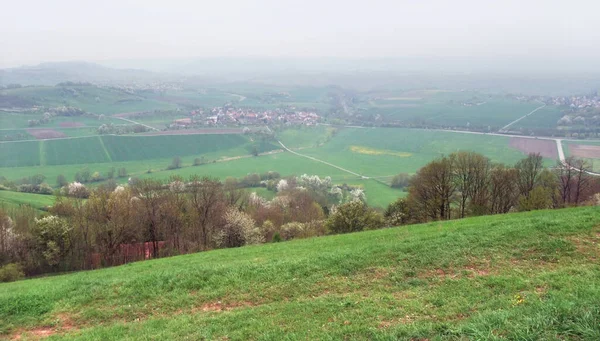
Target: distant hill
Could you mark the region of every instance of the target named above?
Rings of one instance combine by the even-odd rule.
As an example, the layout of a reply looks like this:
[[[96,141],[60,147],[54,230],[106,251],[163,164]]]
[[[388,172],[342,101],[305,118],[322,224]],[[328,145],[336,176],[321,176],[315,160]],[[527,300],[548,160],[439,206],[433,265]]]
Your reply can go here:
[[[44,63],[33,66],[27,66],[12,68],[0,69],[0,85],[6,86],[10,84],[31,85],[55,85],[62,82],[88,82],[106,84],[129,84],[137,82],[146,82],[166,79],[165,75],[149,71],[136,69],[118,69],[87,62],[53,62],[51,63]]]
[[[594,207],[568,209],[489,216],[270,244],[212,251],[128,264],[120,267],[0,284],[0,338],[14,339],[47,336],[72,340],[146,340],[150,339],[231,340],[600,340],[599,277],[600,212]]]

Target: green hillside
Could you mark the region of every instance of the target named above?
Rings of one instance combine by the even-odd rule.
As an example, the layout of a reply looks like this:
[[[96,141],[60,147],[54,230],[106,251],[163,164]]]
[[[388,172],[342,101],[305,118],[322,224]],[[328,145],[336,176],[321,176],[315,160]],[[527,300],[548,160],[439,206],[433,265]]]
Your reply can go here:
[[[52,195],[45,195],[29,193],[25,193],[10,191],[0,191],[0,207],[16,207],[20,205],[29,205],[34,208],[40,210],[46,207],[54,205],[55,197]]]
[[[233,249],[227,249],[130,264],[115,268],[0,284],[0,337],[36,338],[40,336],[80,340],[166,339],[255,340],[484,340],[600,340],[600,266],[597,261],[600,256],[600,213],[596,207],[579,208],[482,217]]]

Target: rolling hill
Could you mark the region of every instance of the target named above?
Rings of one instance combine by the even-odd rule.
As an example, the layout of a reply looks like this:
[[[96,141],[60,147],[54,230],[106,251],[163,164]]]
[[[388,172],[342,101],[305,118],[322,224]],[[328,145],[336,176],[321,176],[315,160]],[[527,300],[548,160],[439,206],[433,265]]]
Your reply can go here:
[[[578,208],[481,217],[231,249],[219,250],[129,264],[120,267],[0,284],[0,337],[41,338],[80,340],[166,339],[271,340],[368,340],[465,340],[469,339],[600,340],[599,278],[600,212],[594,207]]]

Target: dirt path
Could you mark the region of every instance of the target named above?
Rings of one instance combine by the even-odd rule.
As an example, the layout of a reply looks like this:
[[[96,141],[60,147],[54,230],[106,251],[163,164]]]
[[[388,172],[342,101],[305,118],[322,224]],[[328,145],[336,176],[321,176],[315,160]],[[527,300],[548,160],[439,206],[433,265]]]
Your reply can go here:
[[[121,120],[132,123],[146,127],[152,130],[158,131],[160,130],[156,128],[148,125],[144,124],[128,119],[127,119],[123,117],[113,116],[114,117]]]
[[[283,147],[283,149],[295,155],[309,159],[318,162],[325,164],[353,175],[360,177],[364,179],[368,179],[370,178],[361,175],[352,171],[346,169],[339,166],[337,166],[328,162],[320,160],[316,158],[306,155],[298,153],[292,150],[285,146],[282,142],[278,140],[277,142]]]

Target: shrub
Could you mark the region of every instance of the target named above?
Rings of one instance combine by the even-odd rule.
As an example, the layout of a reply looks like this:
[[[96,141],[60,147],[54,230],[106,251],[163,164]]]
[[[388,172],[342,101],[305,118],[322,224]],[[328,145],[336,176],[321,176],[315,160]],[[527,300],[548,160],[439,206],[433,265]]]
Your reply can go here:
[[[19,280],[25,277],[25,275],[20,265],[15,263],[11,263],[4,266],[0,267],[0,282],[9,282]]]
[[[63,174],[59,174],[57,177],[56,183],[58,187],[62,187],[67,185],[68,183],[67,179],[66,178]]]
[[[126,168],[123,167],[118,169],[118,177],[120,178],[127,177],[127,172]]]
[[[203,156],[202,157],[196,158],[194,160],[194,166],[198,166],[204,164],[205,162],[205,160]]]
[[[355,200],[339,206],[330,216],[327,221],[326,226],[331,233],[345,233],[361,231],[368,229],[374,229],[382,227],[384,224],[384,220],[382,215],[373,209],[368,207],[365,203]]]
[[[180,157],[178,156],[177,156],[173,158],[172,163],[166,168],[170,170],[177,169],[178,169],[182,167],[182,162]]]
[[[391,185],[392,188],[406,188],[410,182],[410,178],[409,174],[405,173],[401,173],[396,175],[392,178]]]
[[[297,222],[291,222],[281,226],[281,237],[285,240],[290,240],[296,238],[300,238],[302,235],[304,231],[304,224]]]

